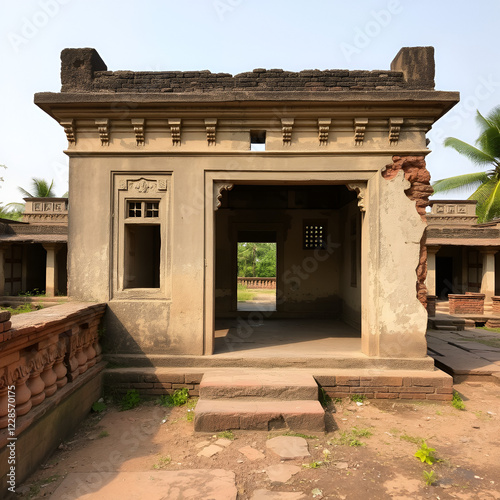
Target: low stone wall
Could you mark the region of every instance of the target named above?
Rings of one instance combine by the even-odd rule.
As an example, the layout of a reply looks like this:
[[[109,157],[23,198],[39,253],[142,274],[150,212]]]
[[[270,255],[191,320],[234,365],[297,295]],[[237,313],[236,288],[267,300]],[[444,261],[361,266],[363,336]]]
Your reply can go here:
[[[387,399],[451,401],[453,392],[453,381],[452,377],[440,370],[427,371],[423,370],[356,370],[344,369],[334,370],[310,369],[306,371],[312,374],[319,385],[332,398],[345,398],[357,394],[363,395],[370,399]],[[124,394],[128,389],[135,389],[140,393],[146,395],[153,395],[170,394],[177,389],[187,387],[191,396],[199,396],[199,384],[206,370],[192,371],[188,368],[117,368],[104,371],[104,385]]]
[[[7,444],[16,442],[16,449],[24,449],[26,453],[16,466],[16,482],[18,483],[28,476],[51,451],[74,429],[88,412],[92,403],[99,397],[101,387],[100,374],[104,366],[100,361],[102,356],[99,341],[98,327],[105,310],[106,304],[68,303],[9,318],[11,314],[5,311],[0,313],[1,328],[0,341],[0,450],[4,450]],[[8,469],[7,459],[0,462],[0,475],[5,476]],[[66,402],[72,397],[72,404]],[[39,430],[33,434],[35,426]],[[79,391],[81,396],[74,395]]]
[[[248,288],[257,288],[276,289],[276,277],[269,277],[265,278],[255,277],[238,277],[237,280],[238,284],[245,286]]]
[[[495,314],[500,314],[500,296],[492,296],[492,312]]]
[[[431,317],[435,317],[436,313],[436,302],[437,296],[435,295],[427,295],[427,300],[426,304],[428,316]]]
[[[465,294],[448,294],[449,306],[449,314],[473,314],[480,315],[484,314],[484,304],[485,294],[468,292]]]

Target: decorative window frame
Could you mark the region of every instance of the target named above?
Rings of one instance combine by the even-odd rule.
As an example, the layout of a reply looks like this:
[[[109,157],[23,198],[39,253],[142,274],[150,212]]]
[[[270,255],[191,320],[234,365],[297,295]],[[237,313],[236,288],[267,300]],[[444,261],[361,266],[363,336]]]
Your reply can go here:
[[[171,288],[170,263],[170,196],[171,174],[143,173],[113,173],[113,218],[112,239],[113,255],[111,279],[112,283],[112,299],[167,299]],[[125,227],[130,224],[153,225],[160,225],[160,253],[159,288],[128,288],[124,287],[125,263]],[[142,202],[143,211],[140,217],[128,217],[128,202]],[[145,217],[144,207],[147,202],[158,202],[158,217]]]

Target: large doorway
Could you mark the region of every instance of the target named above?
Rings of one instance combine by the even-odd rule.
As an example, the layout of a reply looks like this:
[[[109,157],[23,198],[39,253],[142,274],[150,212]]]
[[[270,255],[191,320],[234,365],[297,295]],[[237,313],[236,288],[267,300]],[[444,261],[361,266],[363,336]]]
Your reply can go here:
[[[260,350],[264,348],[293,349],[309,349],[317,353],[335,350],[332,344],[329,349],[323,342],[337,342],[338,349],[358,353],[361,349],[361,216],[355,194],[344,185],[240,185],[223,193],[220,206],[215,215],[216,248],[215,257],[215,292],[216,334],[215,353],[222,353],[229,337],[232,350]],[[257,244],[276,244],[276,287],[274,293],[275,301],[272,306],[260,306],[250,300],[246,305],[237,300],[239,284],[238,254],[242,251],[257,253]]]

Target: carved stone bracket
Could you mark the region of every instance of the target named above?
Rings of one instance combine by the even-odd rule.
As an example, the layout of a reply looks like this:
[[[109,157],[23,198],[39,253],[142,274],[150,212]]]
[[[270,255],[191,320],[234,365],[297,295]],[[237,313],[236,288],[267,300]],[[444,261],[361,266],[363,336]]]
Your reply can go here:
[[[291,143],[292,134],[292,130],[294,122],[294,118],[282,118],[281,121],[282,127],[283,145],[290,145]]]
[[[169,119],[168,121],[170,128],[172,140],[172,145],[175,146],[180,146],[181,144],[181,119]]]
[[[66,134],[69,146],[71,144],[76,144],[76,128],[73,119],[69,120],[61,120],[60,124],[63,126],[65,134]]]
[[[318,125],[319,141],[320,145],[327,145],[328,143],[330,126],[332,120],[329,118],[322,118],[318,119]]]
[[[214,211],[217,211],[221,206],[221,202],[222,192],[226,190],[229,191],[233,189],[234,185],[229,183],[214,183]]]
[[[216,146],[216,131],[217,119],[215,118],[209,118],[211,119],[206,119],[204,120],[206,129],[207,138],[207,142],[209,146],[212,145]]]
[[[109,144],[109,119],[96,119],[95,122],[96,126],[97,126],[102,146],[108,146]]]
[[[365,204],[366,190],[366,184],[362,183],[350,183],[346,185],[348,189],[357,193],[358,206],[361,212],[365,212],[366,210]]]
[[[363,144],[366,127],[368,123],[368,118],[355,118],[354,121],[354,136],[355,146],[359,146]]]
[[[131,121],[134,131],[136,138],[136,145],[139,146],[143,146],[145,143],[144,131],[145,121],[144,119],[131,119]]]
[[[390,145],[396,145],[398,144],[401,127],[403,125],[404,119],[402,118],[390,118],[389,123],[389,137]]]

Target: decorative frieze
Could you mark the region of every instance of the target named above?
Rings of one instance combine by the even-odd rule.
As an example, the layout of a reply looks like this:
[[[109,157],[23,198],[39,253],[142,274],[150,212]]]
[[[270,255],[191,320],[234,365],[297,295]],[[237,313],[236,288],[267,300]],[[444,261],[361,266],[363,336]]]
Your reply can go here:
[[[137,119],[131,119],[131,121],[134,131],[136,139],[136,145],[139,146],[143,146],[145,143],[144,130],[145,124],[145,120],[136,118]]]
[[[74,144],[76,144],[76,129],[73,118],[69,120],[61,120],[60,122],[61,126],[63,126],[64,131],[67,137],[68,143],[69,145]]]
[[[368,123],[368,118],[355,118],[354,121],[354,141],[356,146],[360,146],[363,144],[365,133],[366,127]]]
[[[292,134],[292,130],[294,123],[294,119],[292,118],[283,118],[281,119],[282,129],[283,145],[291,145]]]
[[[168,122],[170,129],[172,141],[172,145],[175,146],[180,146],[181,144],[181,119],[169,119]]]
[[[404,120],[403,118],[390,118],[389,123],[389,139],[390,145],[396,145],[398,144],[401,128],[403,124]]]
[[[330,126],[332,120],[329,118],[321,118],[319,119],[318,120],[318,126],[319,142],[320,146],[323,145],[327,145],[328,143]]]
[[[167,190],[167,183],[166,179],[152,180],[144,178],[135,179],[124,179],[119,181],[118,188],[119,190],[132,191],[132,190],[139,194],[144,194],[152,192],[159,192]]]
[[[109,144],[109,119],[97,119],[96,118],[95,123],[97,127],[101,142],[101,146],[108,146]]]
[[[215,118],[209,118],[211,119],[206,119],[204,120],[206,129],[207,139],[208,146],[214,145],[215,147],[216,143],[216,133],[217,119]]]

